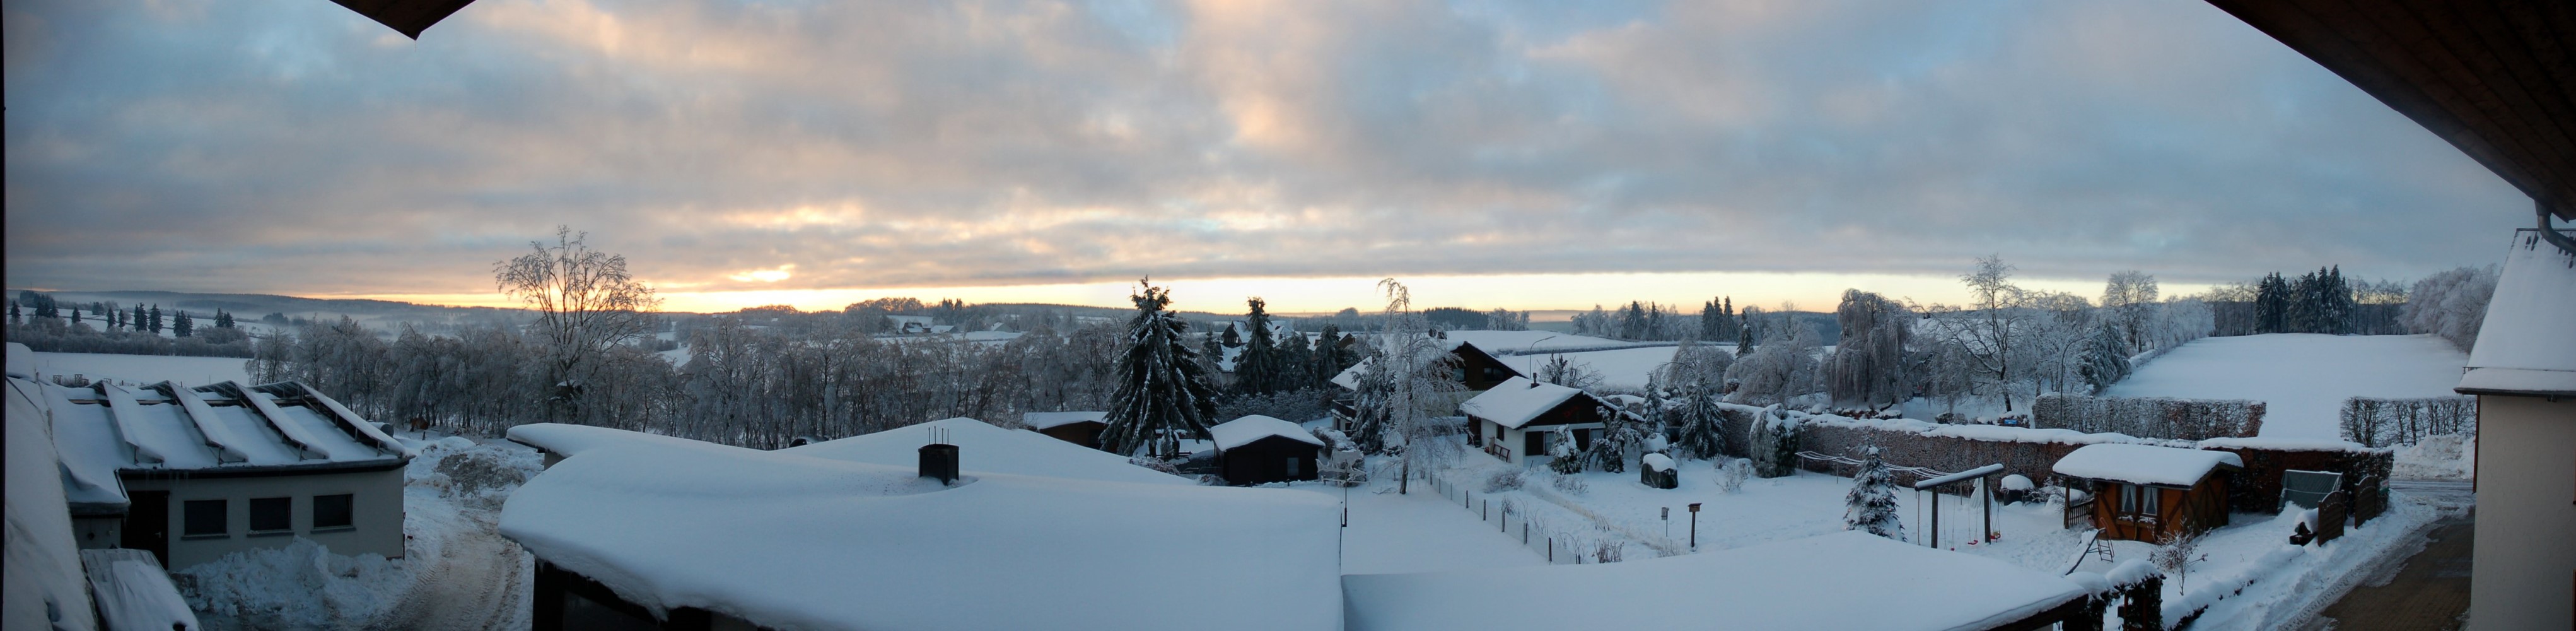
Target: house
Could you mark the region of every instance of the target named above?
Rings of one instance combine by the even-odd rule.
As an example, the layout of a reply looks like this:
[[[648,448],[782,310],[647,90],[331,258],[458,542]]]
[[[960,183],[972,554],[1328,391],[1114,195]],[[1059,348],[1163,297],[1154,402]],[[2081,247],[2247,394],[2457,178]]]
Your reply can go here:
[[[1575,388],[1537,382],[1525,377],[1513,377],[1461,404],[1460,409],[1468,419],[1468,443],[1508,463],[1528,465],[1546,462],[1563,429],[1571,436],[1577,449],[1588,448],[1592,430],[1602,429],[1607,402]]]
[[[1213,623],[1244,629],[1329,629],[1343,621],[1335,503],[1321,494],[1200,486],[1036,433],[996,428],[970,419],[949,419],[936,428],[911,427],[772,452],[690,441],[617,440],[600,428],[520,426],[511,439],[562,449],[564,459],[514,492],[504,510],[498,528],[536,558],[532,628],[593,628],[1010,629],[1043,628],[1200,629]],[[953,485],[920,476],[915,453],[939,427],[959,449],[961,476]],[[1101,460],[1171,482],[1147,483],[1003,472],[994,470],[1103,472]],[[1139,609],[1135,594],[1154,594],[1151,605]],[[895,451],[902,467],[877,463]],[[1174,562],[1181,559],[1226,559],[1223,563]]]
[[[1311,432],[1294,423],[1264,415],[1250,415],[1210,427],[1210,432],[1216,449],[1215,462],[1221,477],[1233,484],[1244,485],[1300,480],[1315,480],[1318,476],[1318,459],[1326,444]]]
[[[1592,565],[1544,565],[1423,573],[1344,576],[1345,628],[1355,631],[1427,629],[1863,629],[1877,631],[1942,631],[1972,629],[2044,629],[2090,617],[2098,629],[2102,611],[2088,608],[2091,589],[2075,580],[1977,555],[1926,548],[1858,532],[1845,532],[1710,552]]]
[[[253,387],[230,382],[193,387],[171,381],[134,389],[103,381],[79,389],[44,383],[42,405],[51,419],[56,447],[63,462],[62,478],[82,548],[130,548],[150,551],[172,568],[186,568],[240,550],[283,547],[300,536],[344,554],[377,553],[393,559],[404,555],[402,471],[416,453],[335,401],[294,381]]]
[[[2479,628],[2568,628],[2576,625],[2576,610],[2569,595],[2576,592],[2576,499],[2576,414],[2576,254],[2542,241],[2537,230],[2523,229],[2511,241],[2495,291],[2457,391],[2477,397],[2475,496],[2477,508],[2469,616]]]
[[[2230,452],[2132,444],[2104,443],[2083,446],[2067,454],[2052,466],[2058,475],[2087,481],[2093,525],[2101,530],[2100,539],[2158,542],[2170,535],[2204,531],[2228,524],[2230,473],[2245,468],[2240,456]],[[2082,511],[2081,501],[2068,510]]]
[[[1070,411],[1066,412],[1032,412],[1023,414],[1022,422],[1034,431],[1074,444],[1096,449],[1100,447],[1099,436],[1106,428],[1105,417],[1107,412],[1095,411]]]

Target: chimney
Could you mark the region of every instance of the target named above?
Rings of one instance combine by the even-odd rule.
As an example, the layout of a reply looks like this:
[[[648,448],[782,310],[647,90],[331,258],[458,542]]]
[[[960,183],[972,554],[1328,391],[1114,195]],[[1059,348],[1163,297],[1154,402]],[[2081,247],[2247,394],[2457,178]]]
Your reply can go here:
[[[928,427],[929,443],[919,448],[919,476],[937,478],[945,485],[952,484],[958,477],[959,449],[957,445],[947,443],[948,431],[944,428]]]

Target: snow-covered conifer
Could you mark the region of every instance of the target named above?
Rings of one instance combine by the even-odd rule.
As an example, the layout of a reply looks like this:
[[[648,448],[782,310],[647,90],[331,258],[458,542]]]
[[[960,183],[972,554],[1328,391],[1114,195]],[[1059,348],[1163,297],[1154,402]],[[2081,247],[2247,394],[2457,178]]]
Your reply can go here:
[[[1720,456],[1724,443],[1722,427],[1723,415],[1717,404],[1717,385],[1707,380],[1694,380],[1684,388],[1678,448],[1689,457],[1714,459]]]
[[[2132,367],[2125,351],[2123,336],[2112,322],[2106,320],[2098,328],[2080,355],[2079,371],[2094,393],[2098,393],[2129,375]]]
[[[1167,309],[1171,301],[1167,288],[1151,286],[1149,281],[1140,281],[1144,291],[1130,296],[1139,311],[1128,326],[1126,351],[1118,358],[1118,383],[1100,440],[1114,453],[1131,454],[1149,447],[1165,458],[1177,456],[1181,437],[1205,438],[1215,410],[1215,392],[1186,342],[1188,322]]]
[[[1896,505],[1895,482],[1891,471],[1881,458],[1879,447],[1872,445],[1864,448],[1862,462],[1847,495],[1846,530],[1862,530],[1879,536],[1901,540],[1905,538]]]

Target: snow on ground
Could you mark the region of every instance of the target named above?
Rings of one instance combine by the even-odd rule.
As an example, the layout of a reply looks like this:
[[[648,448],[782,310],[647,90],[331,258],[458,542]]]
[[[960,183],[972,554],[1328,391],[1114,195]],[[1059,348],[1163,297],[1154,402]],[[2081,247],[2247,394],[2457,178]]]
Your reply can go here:
[[[250,385],[245,358],[38,352],[35,356],[37,373],[48,380],[57,375],[67,377],[77,374],[92,380],[107,378],[139,384],[148,384],[174,380],[194,385],[236,381]]]
[[[172,573],[191,606],[211,629],[478,629],[527,627],[530,557],[496,533],[495,512],[514,486],[541,468],[535,451],[503,440],[483,443],[451,437],[413,444],[421,453],[405,470],[405,558],[390,559],[374,554],[343,556],[302,538],[285,548],[238,553]]]
[[[1599,526],[1592,535],[1628,542],[1626,561],[1652,559],[1668,550],[1687,551],[1689,533],[1688,503],[1704,503],[1697,522],[1700,552],[1734,549],[1841,532],[1850,479],[1804,471],[1782,478],[1747,480],[1735,494],[1723,491],[1711,460],[1682,460],[1679,489],[1653,489],[1638,482],[1636,473],[1576,473],[1586,490],[1578,493],[1554,490],[1549,473],[1532,468],[1523,489],[1490,494],[1480,491],[1484,477],[1506,465],[1469,451],[1446,479],[1474,505],[1508,500],[1560,529],[1585,519]],[[2387,513],[2326,546],[2283,553],[2297,515],[2235,514],[2230,526],[2213,531],[2201,546],[2206,559],[2191,565],[2187,578],[2165,582],[2168,622],[2197,606],[2210,607],[2195,629],[2271,629],[2294,623],[2339,595],[2348,582],[2368,578],[2358,569],[2404,546],[2411,535],[2457,506],[2436,507],[2401,490]],[[2086,544],[2085,531],[2064,529],[2061,508],[2047,501],[1992,505],[1993,530],[2001,535],[1997,541],[1970,543],[1982,527],[1980,500],[1898,490],[1898,508],[1909,542],[1923,546],[1937,534],[1941,548],[1997,559],[2026,568],[2061,575],[2074,568]],[[2081,569],[2101,573],[2117,561],[2145,558],[2155,547],[2140,542],[2113,542],[2114,562],[2088,558]],[[1487,529],[1476,508],[1451,502],[1444,507]],[[1939,503],[1940,532],[1930,532],[1930,509]],[[1661,509],[1671,508],[1670,536],[1666,539]],[[1516,537],[1503,536],[1505,546],[1519,543]]]
[[[1631,390],[1642,389],[1652,372],[1673,360],[1679,346],[1649,347],[1567,353],[1560,355],[1572,363],[1584,366],[1600,377],[1598,389]],[[1534,371],[1554,356],[1534,355],[1504,359],[1525,371]]]
[[[1290,488],[1320,493],[1338,501],[1348,498],[1349,526],[1342,531],[1342,574],[1356,574],[1441,571],[1545,564],[1545,559],[1494,530],[1494,526],[1450,503],[1424,486],[1417,486],[1400,495],[1391,479],[1346,489],[1319,483],[1299,482]]]
[[[2355,396],[2402,398],[2452,396],[2467,358],[2437,336],[2340,336],[2316,334],[2268,334],[2249,336],[2203,338],[2176,348],[2105,392],[2105,396],[2152,396],[2262,400],[2269,404],[2259,436],[2308,439],[2339,439],[2339,411],[2345,399]]]

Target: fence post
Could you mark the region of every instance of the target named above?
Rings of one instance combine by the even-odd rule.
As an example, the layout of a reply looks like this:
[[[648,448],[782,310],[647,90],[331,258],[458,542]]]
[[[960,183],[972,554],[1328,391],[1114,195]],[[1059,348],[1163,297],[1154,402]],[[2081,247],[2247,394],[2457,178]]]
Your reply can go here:
[[[1552,564],[1554,556],[1553,553],[1554,548],[1553,543],[1553,539],[1552,537],[1547,540],[1548,548],[1547,554],[1548,562]]]

